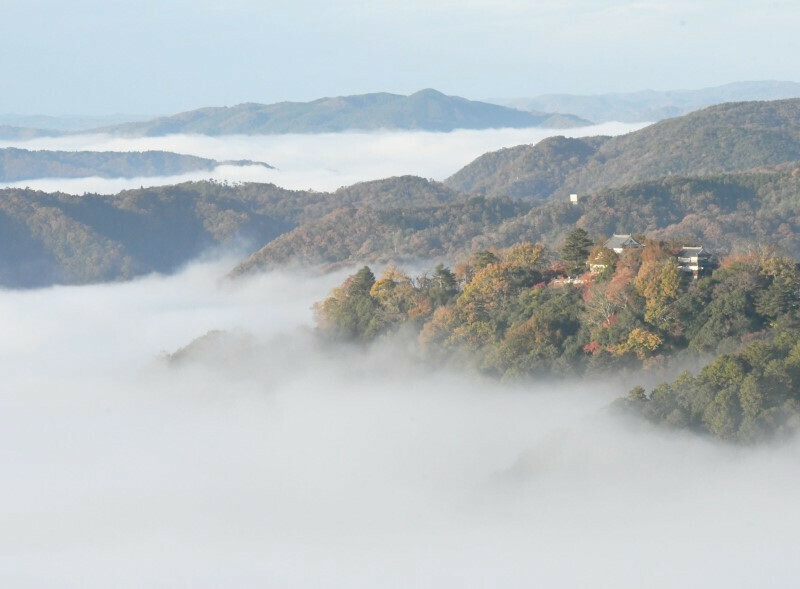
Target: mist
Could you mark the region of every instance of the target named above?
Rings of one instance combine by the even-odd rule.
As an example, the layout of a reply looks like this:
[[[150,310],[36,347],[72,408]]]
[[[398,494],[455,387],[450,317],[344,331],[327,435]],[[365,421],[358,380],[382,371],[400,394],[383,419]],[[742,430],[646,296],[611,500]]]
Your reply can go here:
[[[39,138],[26,141],[0,141],[0,147],[18,147],[31,150],[100,151],[133,151],[162,150],[225,161],[244,159],[268,163],[278,169],[270,170],[260,166],[219,166],[211,172],[196,172],[174,177],[124,178],[111,179],[95,178],[25,180],[0,186],[25,187],[47,191],[61,191],[72,194],[95,193],[107,194],[126,189],[213,178],[220,181],[239,182],[269,182],[288,189],[329,191],[358,182],[408,174],[443,180],[482,154],[505,147],[536,143],[550,136],[561,135],[572,137],[622,134],[642,128],[647,124],[606,123],[601,125],[572,129],[514,129],[460,130],[447,133],[398,131],[248,136],[211,136],[184,135],[130,138],[101,135],[74,135],[52,138]]]
[[[538,383],[510,386],[446,367],[422,366],[401,342],[387,340],[369,349],[327,348],[314,340],[311,307],[346,275],[268,274],[237,282],[221,281],[230,259],[193,265],[171,278],[154,275],[127,283],[0,292],[0,363],[4,374],[0,397],[1,499],[0,580],[6,587],[580,587],[713,587],[794,586],[800,569],[796,554],[799,443],[744,449],[611,418],[603,408],[622,391],[618,384]],[[164,357],[212,330],[225,330],[231,335],[187,350],[179,363]]]

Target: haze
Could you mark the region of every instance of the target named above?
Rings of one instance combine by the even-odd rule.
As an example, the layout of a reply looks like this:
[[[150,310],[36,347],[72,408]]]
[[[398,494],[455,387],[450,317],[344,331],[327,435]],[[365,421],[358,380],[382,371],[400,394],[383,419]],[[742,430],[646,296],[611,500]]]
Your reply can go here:
[[[109,151],[130,151],[163,150],[215,159],[220,161],[246,159],[266,162],[278,168],[220,166],[212,172],[201,172],[172,177],[109,179],[98,178],[25,180],[1,185],[80,194],[85,192],[112,193],[125,189],[213,178],[219,180],[269,182],[291,189],[328,191],[358,182],[408,174],[442,180],[485,152],[526,143],[535,143],[552,135],[582,136],[619,134],[642,128],[645,124],[608,123],[589,127],[564,130],[544,129],[516,129],[460,130],[448,133],[414,132],[337,133],[333,134],[247,136],[219,136],[178,135],[163,137],[124,138],[93,135],[81,135],[25,141],[0,141],[0,147],[13,146],[29,149]]]
[[[800,572],[796,549],[799,444],[741,449],[609,421],[602,409],[620,390],[621,384],[535,383],[513,388],[441,367],[421,368],[400,343],[386,342],[371,350],[325,349],[314,343],[309,307],[344,276],[267,275],[236,283],[218,280],[232,262],[225,260],[193,265],[174,277],[150,276],[132,283],[0,293],[0,360],[5,378],[0,393],[0,443],[4,472],[0,543],[0,581],[4,587],[510,587],[793,587]],[[160,356],[213,329],[231,330],[245,349],[229,355],[226,344],[212,345],[171,367]]]
[[[379,91],[409,93],[429,87],[465,97],[526,96],[554,92],[596,93],[601,92],[708,87],[738,80],[766,79],[799,80],[800,42],[794,27],[800,20],[800,6],[791,0],[739,1],[582,0],[527,2],[521,0],[409,2],[390,0],[368,3],[350,1],[328,3],[312,0],[279,3],[250,0],[143,0],[137,3],[78,0],[67,3],[50,0],[5,0],[0,28],[0,69],[6,82],[0,101],[0,111],[24,114],[166,114],[211,105],[296,100]]]

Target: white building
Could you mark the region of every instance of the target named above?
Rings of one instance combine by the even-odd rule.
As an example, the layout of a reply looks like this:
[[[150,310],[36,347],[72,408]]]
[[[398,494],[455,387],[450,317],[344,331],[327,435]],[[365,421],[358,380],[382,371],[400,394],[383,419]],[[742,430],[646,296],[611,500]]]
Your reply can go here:
[[[696,275],[703,270],[709,267],[712,257],[710,253],[701,246],[684,246],[679,253],[677,257],[678,263],[681,268],[684,272],[691,272]]]

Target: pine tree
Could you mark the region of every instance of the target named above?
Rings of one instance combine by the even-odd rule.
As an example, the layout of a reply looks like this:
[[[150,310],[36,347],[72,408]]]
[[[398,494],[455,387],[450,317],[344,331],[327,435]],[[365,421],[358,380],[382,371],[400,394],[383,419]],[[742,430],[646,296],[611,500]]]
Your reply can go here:
[[[562,259],[570,272],[581,272],[584,268],[590,249],[593,244],[586,231],[580,228],[574,228],[567,236],[562,251]]]

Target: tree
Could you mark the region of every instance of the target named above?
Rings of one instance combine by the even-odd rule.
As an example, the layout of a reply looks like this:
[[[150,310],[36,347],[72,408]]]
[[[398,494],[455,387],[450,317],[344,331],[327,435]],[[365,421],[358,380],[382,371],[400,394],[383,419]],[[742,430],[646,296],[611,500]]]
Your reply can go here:
[[[567,236],[562,251],[562,258],[570,272],[579,272],[583,270],[589,254],[590,248],[593,244],[586,231],[581,228],[574,228]]]
[[[455,274],[440,262],[434,269],[432,276],[424,275],[418,280],[419,287],[430,299],[434,308],[449,304],[453,302],[458,294],[458,282]]]
[[[328,298],[315,308],[319,325],[323,332],[348,340],[357,341],[367,341],[380,333],[380,324],[379,305],[377,300],[371,296],[370,292],[375,283],[375,277],[369,267],[365,266],[360,270],[346,279],[342,286],[335,289]]]

